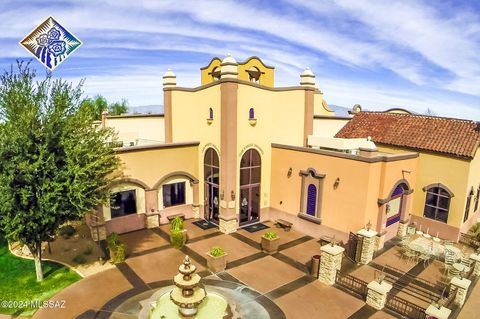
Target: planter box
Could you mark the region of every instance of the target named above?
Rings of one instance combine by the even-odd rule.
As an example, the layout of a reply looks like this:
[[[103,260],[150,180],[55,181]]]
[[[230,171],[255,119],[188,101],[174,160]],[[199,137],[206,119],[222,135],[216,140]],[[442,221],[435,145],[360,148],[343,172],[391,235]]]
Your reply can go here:
[[[261,241],[261,245],[262,249],[265,253],[272,254],[277,252],[278,250],[279,244],[279,240],[280,238],[278,237],[274,239],[268,239],[262,236]]]
[[[215,257],[211,255],[209,254],[211,253],[206,253],[207,257],[206,256],[207,261],[207,265],[208,269],[215,273],[221,272],[225,270],[226,268],[227,258],[226,260],[227,253],[221,256]]]
[[[188,241],[188,237],[187,230],[185,229],[181,231],[182,235],[182,240],[181,247],[177,247],[179,248],[183,247],[187,242]],[[170,241],[173,246],[174,244],[174,242],[173,237],[171,232],[170,235]]]

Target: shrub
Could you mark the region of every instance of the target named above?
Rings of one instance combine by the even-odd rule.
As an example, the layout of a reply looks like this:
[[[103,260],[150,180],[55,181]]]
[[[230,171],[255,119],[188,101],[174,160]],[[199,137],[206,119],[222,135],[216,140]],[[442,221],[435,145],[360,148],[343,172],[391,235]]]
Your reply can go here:
[[[214,257],[219,257],[225,255],[225,252],[223,248],[216,246],[217,247],[212,247],[210,250],[210,255]]]
[[[72,260],[74,262],[78,264],[85,264],[87,260],[86,261],[86,257],[82,254],[78,254],[80,255],[76,255]]]
[[[269,231],[267,232],[262,236],[264,237],[271,240],[278,238],[278,234],[275,232],[273,231]]]
[[[118,234],[119,233],[112,232],[107,236],[107,240],[109,251],[110,249],[111,258],[113,263],[117,263],[125,261],[126,257],[126,247],[124,243],[122,243]]]
[[[480,237],[480,222],[475,223],[470,229],[470,232]]]
[[[76,232],[74,227],[70,225],[63,225],[65,226],[61,226],[58,230],[58,234],[64,238],[64,239],[68,239],[76,233],[74,232]]]
[[[176,231],[180,231],[184,229],[183,220],[180,216],[176,216],[170,223],[170,231],[172,232]]]
[[[115,263],[119,263],[125,261],[126,257],[126,248],[125,244],[121,243],[116,245],[114,250],[113,253],[113,262]]]
[[[84,255],[87,255],[88,256],[92,254],[93,250],[93,246],[90,244],[88,244],[84,251]]]
[[[170,235],[171,243],[172,244],[174,248],[176,248],[180,249],[183,245],[184,244],[183,239],[183,232],[181,231],[174,231],[172,230]]]

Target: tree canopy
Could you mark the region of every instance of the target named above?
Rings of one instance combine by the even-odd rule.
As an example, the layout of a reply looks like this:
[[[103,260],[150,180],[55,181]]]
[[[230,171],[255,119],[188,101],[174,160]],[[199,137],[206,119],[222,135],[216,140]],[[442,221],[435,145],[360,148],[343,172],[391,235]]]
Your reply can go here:
[[[111,115],[120,115],[124,113],[128,112],[128,102],[126,99],[122,99],[120,102],[108,103],[107,99],[101,95],[97,95],[92,98],[85,98],[81,103],[81,107],[89,110],[93,115],[96,120],[100,120],[103,112],[106,111]]]
[[[96,128],[92,125],[93,115],[87,108],[81,107],[82,82],[76,86],[60,79],[55,80],[49,75],[37,82],[35,72],[26,63],[19,63],[16,69],[12,67],[10,72],[5,72],[0,79],[0,224],[7,239],[20,242],[28,246],[36,261],[37,279],[42,281],[41,262],[41,243],[52,238],[59,226],[68,221],[81,219],[85,214],[108,200],[108,188],[120,161],[108,142],[115,136],[112,130],[101,128]]]

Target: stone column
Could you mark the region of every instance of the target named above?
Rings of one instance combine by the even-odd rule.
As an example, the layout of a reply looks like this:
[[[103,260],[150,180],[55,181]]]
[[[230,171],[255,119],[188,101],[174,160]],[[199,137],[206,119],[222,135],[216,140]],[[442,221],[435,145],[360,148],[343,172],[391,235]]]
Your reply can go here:
[[[160,225],[160,213],[157,209],[157,211],[151,211],[146,213],[146,228],[150,228],[148,229],[159,227]]]
[[[382,249],[384,247],[386,232],[386,230],[384,230],[380,232],[375,236],[375,251]]]
[[[372,307],[378,310],[383,309],[385,305],[388,292],[392,289],[392,285],[386,282],[385,280],[380,283],[378,281],[374,280],[367,285],[368,292],[367,293],[366,303]]]
[[[193,218],[200,218],[200,213],[199,194],[199,182],[197,181],[193,181],[192,183],[193,199],[192,208]]]
[[[325,284],[329,285],[333,285],[335,282],[336,274],[337,270],[341,270],[341,265],[343,253],[345,249],[343,247],[336,245],[327,244],[321,247],[321,254],[319,276],[319,281]]]
[[[480,254],[477,254],[473,253],[470,255],[470,259],[473,260],[472,267],[474,267],[473,274],[475,276],[479,276],[480,274]]]
[[[361,236],[363,240],[362,247],[360,262],[362,264],[368,264],[373,259],[373,255],[375,250],[376,238],[377,232],[372,230],[362,229],[357,232],[357,235]]]
[[[456,289],[456,293],[454,301],[454,303],[460,306],[462,306],[465,302],[468,289],[471,283],[471,281],[464,278],[462,279],[455,277],[451,279],[450,285],[451,289],[457,288]]]
[[[439,308],[433,305],[431,305],[426,309],[425,313],[427,316],[427,318],[431,317],[439,319],[448,319],[449,315],[451,314],[451,310],[442,306],[442,307]]]
[[[400,237],[405,237],[407,234],[407,230],[409,222],[410,221],[406,220],[404,221],[400,221],[399,224],[397,232],[397,236]]]

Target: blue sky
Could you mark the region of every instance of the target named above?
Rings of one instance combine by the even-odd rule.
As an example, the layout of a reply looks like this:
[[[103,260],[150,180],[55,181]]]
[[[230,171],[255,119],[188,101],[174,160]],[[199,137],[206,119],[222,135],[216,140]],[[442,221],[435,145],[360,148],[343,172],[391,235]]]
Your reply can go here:
[[[328,103],[349,107],[357,103],[370,110],[383,110],[393,107],[403,107],[423,114],[428,107],[438,115],[480,120],[480,2],[467,0],[411,1],[312,0],[242,1],[169,1],[163,0],[153,1],[93,1],[17,1],[1,0],[0,8],[0,69],[7,69],[17,59],[30,59],[29,53],[18,44],[23,37],[50,15],[83,41],[83,45],[65,62],[54,71],[54,75],[74,81],[86,78],[84,89],[87,95],[102,94],[111,100],[128,99],[131,106],[154,104],[163,104],[162,75],[169,67],[177,74],[177,85],[191,87],[200,85],[200,67],[204,66],[215,56],[223,57],[229,51],[239,62],[252,55],[260,56],[266,63],[276,67],[276,86],[290,86],[299,84],[299,75],[306,66],[315,72],[318,85]],[[36,59],[33,64],[39,71],[44,69]]]

